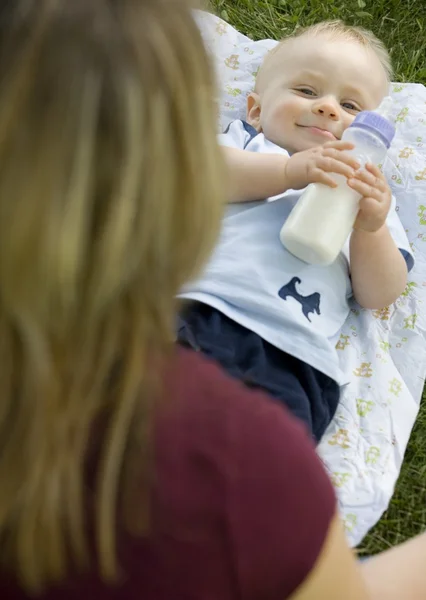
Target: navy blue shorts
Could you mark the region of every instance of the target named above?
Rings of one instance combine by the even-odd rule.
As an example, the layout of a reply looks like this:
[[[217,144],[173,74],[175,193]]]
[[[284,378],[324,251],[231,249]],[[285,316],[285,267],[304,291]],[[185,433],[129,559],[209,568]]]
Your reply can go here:
[[[217,310],[201,303],[190,303],[180,316],[178,328],[178,343],[201,352],[221,365],[224,370],[250,387],[262,389],[276,400],[286,405],[293,414],[307,425],[316,442],[319,442],[335,413],[339,401],[340,393],[338,384],[326,375],[270,344],[254,333],[233,321]]]

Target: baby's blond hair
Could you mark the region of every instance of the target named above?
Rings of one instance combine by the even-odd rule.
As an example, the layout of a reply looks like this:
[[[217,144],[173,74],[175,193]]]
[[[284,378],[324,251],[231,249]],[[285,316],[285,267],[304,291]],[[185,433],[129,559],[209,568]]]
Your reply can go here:
[[[358,43],[362,46],[374,52],[378,58],[384,70],[387,80],[390,82],[393,76],[393,69],[391,59],[388,51],[384,43],[371,31],[362,27],[347,25],[342,20],[333,20],[331,21],[324,21],[311,26],[298,29],[290,35],[281,40],[279,44],[271,51],[265,59],[258,74],[256,85],[257,90],[261,85],[261,80],[264,80],[265,68],[271,59],[285,45],[291,40],[308,35],[314,37],[324,35],[328,36],[331,40],[346,40]]]

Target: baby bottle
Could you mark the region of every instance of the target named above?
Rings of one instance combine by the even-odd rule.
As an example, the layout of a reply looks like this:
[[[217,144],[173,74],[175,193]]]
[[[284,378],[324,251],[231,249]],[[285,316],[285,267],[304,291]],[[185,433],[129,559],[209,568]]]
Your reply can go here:
[[[335,261],[352,230],[359,208],[360,195],[348,186],[346,177],[339,174],[332,174],[339,187],[333,188],[320,183],[310,184],[306,189],[291,212],[280,233],[280,239],[285,248],[299,259],[314,265],[326,266]],[[395,129],[392,123],[384,116],[388,111],[391,100],[388,96],[383,102],[377,111],[364,111],[358,114],[352,124],[344,133],[342,139],[355,145],[354,149],[349,151],[358,161],[363,168],[367,162],[379,165],[383,162],[395,134]]]

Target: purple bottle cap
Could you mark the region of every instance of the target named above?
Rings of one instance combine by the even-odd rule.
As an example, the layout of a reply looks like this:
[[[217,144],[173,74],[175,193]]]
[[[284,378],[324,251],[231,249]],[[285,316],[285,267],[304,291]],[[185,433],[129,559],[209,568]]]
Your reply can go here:
[[[380,137],[384,144],[389,148],[395,135],[395,127],[389,120],[377,113],[372,111],[361,111],[355,118],[351,125],[352,126],[368,130]]]

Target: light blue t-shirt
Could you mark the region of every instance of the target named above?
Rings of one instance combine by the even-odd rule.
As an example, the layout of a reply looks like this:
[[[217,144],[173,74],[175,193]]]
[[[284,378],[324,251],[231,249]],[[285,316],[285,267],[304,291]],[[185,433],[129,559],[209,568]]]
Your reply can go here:
[[[349,272],[349,241],[334,263],[326,267],[309,265],[296,258],[283,247],[279,237],[280,231],[290,212],[303,191],[290,190],[283,194],[267,201],[234,204],[229,206],[223,222],[221,235],[217,247],[201,278],[186,287],[180,297],[201,302],[213,307],[283,351],[294,356],[329,376],[342,386],[348,380],[340,369],[335,346],[350,309],[348,301],[352,294]],[[256,152],[273,152],[288,155],[286,151],[267,140],[243,121],[234,121],[220,138],[221,144]],[[394,200],[386,224],[406,260],[408,268],[412,268],[414,261],[406,234],[396,213]]]

